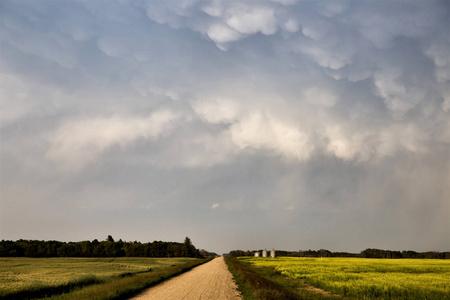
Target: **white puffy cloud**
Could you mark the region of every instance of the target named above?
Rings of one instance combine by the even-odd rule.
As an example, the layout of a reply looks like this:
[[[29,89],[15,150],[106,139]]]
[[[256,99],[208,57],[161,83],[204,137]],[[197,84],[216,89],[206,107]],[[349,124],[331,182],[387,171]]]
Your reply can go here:
[[[314,146],[307,133],[282,121],[267,115],[261,112],[254,112],[247,115],[231,126],[230,131],[233,142],[242,150],[264,150],[273,151],[276,155],[280,155],[285,158],[291,161],[302,161],[308,159],[314,150]]]
[[[319,2],[318,5],[318,10],[321,15],[328,17],[333,17],[340,14],[344,13],[348,8],[349,7],[349,3],[348,2],[340,1],[335,1],[331,2],[328,1],[324,2]]]
[[[207,14],[213,17],[219,17],[222,15],[224,8],[224,3],[220,1],[209,1],[199,8]]]
[[[225,21],[228,26],[243,34],[254,34],[260,32],[265,35],[273,35],[277,30],[277,21],[274,8],[266,6],[249,5],[245,3],[236,2],[235,4],[228,9],[225,15]]]
[[[450,48],[450,41],[448,37],[448,31],[447,34],[444,34],[444,37],[441,36],[433,42],[430,46],[425,49],[424,53],[432,59],[435,65],[435,75],[439,83],[447,83],[450,79],[450,54],[449,56]]]
[[[240,40],[250,35],[260,32],[265,35],[271,35],[277,32],[278,26],[278,21],[275,15],[275,8],[267,5],[261,5],[247,4],[243,2],[237,2],[227,6],[218,4],[213,2],[209,5],[202,7],[202,10],[211,16],[216,18],[214,22],[207,27],[207,36],[222,50],[227,50],[228,46],[225,44]],[[290,31],[295,31],[296,23],[292,20],[284,27],[288,27]]]
[[[282,28],[287,32],[293,33],[298,31],[300,27],[300,24],[295,19],[291,18],[289,19],[288,19],[283,23],[281,25]]]
[[[208,28],[207,33],[210,39],[216,42],[219,47],[219,48],[224,49],[222,45],[222,44],[234,41],[236,41],[243,38],[243,35],[228,26],[224,24],[213,24]]]
[[[314,150],[315,145],[309,138],[309,134],[300,128],[291,120],[283,119],[281,112],[271,108],[262,101],[255,107],[252,102],[246,103],[227,98],[219,98],[215,100],[204,101],[197,101],[192,104],[195,114],[202,120],[212,124],[218,124],[227,125],[222,130],[223,136],[235,147],[222,147],[222,149],[228,149],[230,154],[234,156],[240,153],[268,153],[280,157],[284,160],[294,162],[299,162],[307,160]],[[327,96],[322,95],[321,101],[331,100],[329,99],[323,99]],[[258,97],[257,94],[253,97]]]
[[[199,117],[207,121],[207,122],[216,124],[223,123],[231,123],[235,121],[240,114],[241,108],[239,104],[231,99],[226,99],[220,98],[216,100],[209,100],[197,101],[192,104],[194,110]]]
[[[351,135],[347,132],[343,131],[342,128],[336,127],[329,127],[326,131],[329,139],[329,143],[327,147],[327,151],[337,157],[347,161],[355,159],[355,156],[359,156],[364,158],[367,154],[362,149],[365,145],[364,136],[359,136]]]
[[[374,77],[374,82],[377,88],[379,94],[384,100],[388,108],[395,119],[402,118],[404,114],[413,108],[425,98],[426,90],[423,86],[408,85],[404,84],[398,70],[388,70],[376,71]]]
[[[257,3],[213,1],[209,2],[190,1],[174,4],[149,3],[147,14],[151,19],[161,24],[167,24],[174,28],[186,27],[206,35],[222,50],[228,50],[228,43],[237,41],[257,33],[261,33],[265,35],[271,35],[275,34],[280,26],[290,32],[294,32],[298,30],[298,24],[295,19],[285,21],[278,15],[278,10],[284,11],[285,5],[290,5],[293,3],[283,3],[263,2]],[[197,15],[199,19],[193,22],[188,18],[193,15]],[[208,17],[203,16],[200,12],[205,13]]]
[[[47,159],[60,163],[64,168],[77,170],[92,162],[103,152],[114,146],[126,147],[140,139],[145,140],[153,140],[168,133],[173,123],[180,116],[170,111],[157,111],[146,117],[138,117],[114,115],[109,117],[101,117],[85,118],[65,121],[55,132],[48,134],[48,138],[50,146],[46,155]]]

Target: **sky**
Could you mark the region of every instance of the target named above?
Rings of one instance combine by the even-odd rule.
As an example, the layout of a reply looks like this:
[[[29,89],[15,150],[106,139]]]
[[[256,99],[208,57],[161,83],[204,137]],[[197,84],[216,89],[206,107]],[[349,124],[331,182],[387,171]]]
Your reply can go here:
[[[450,251],[450,1],[300,1],[290,0],[256,1],[130,1],[114,0],[102,1],[0,0],[0,239],[14,240],[23,239],[74,241],[105,239],[108,235],[127,241],[183,241],[187,235],[196,247],[220,253],[236,249],[328,250],[358,252],[367,248],[425,251]]]

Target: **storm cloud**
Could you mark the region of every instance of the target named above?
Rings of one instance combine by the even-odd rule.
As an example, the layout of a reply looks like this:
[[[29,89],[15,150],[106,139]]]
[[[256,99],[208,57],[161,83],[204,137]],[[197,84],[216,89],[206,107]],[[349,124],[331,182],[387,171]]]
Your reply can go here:
[[[371,247],[399,250],[449,250],[450,234],[450,2],[446,1],[207,1],[4,1],[0,2],[1,207],[0,232],[2,239],[37,239],[84,240],[112,236],[126,240],[154,240],[181,241],[188,235],[197,247],[221,253],[234,249],[257,249],[267,247],[292,250],[325,248],[334,251],[358,251]]]

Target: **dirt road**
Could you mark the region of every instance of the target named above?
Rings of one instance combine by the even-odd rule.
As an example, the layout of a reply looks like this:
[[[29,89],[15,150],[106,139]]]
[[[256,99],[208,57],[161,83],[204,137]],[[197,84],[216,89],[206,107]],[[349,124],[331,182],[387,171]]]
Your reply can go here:
[[[214,259],[187,272],[160,284],[147,290],[133,299],[137,299],[142,300],[146,299],[165,300],[163,299],[172,300],[182,299],[189,300],[200,299],[227,300],[242,299],[236,289],[236,286],[222,256]]]

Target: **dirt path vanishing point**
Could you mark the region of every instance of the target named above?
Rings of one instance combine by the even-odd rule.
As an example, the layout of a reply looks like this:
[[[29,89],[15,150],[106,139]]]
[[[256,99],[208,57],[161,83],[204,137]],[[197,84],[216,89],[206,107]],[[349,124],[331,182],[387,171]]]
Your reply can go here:
[[[152,299],[159,300],[175,300],[179,299],[192,300],[196,299],[229,300],[242,299],[233,280],[232,276],[228,269],[223,257],[219,257],[212,260],[189,271],[162,283],[145,291],[141,294],[131,299],[136,300]]]

